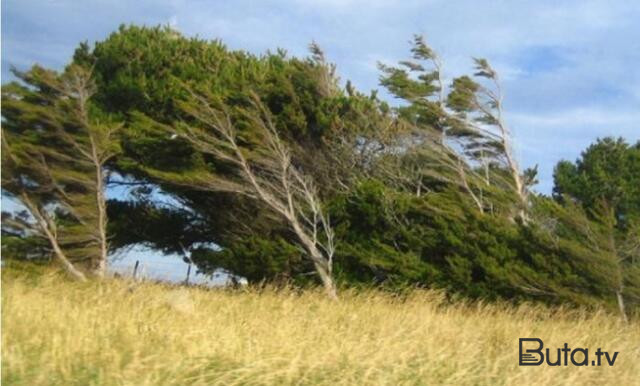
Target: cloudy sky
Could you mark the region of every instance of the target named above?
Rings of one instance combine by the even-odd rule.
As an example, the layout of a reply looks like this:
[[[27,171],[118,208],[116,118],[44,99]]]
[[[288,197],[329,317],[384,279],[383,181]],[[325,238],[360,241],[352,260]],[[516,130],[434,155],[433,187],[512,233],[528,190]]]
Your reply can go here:
[[[322,46],[330,60],[336,63],[342,80],[350,79],[360,90],[378,88],[377,62],[393,63],[408,57],[409,40],[414,33],[424,34],[431,45],[438,50],[445,63],[445,77],[450,78],[470,71],[472,56],[488,58],[501,74],[506,92],[507,119],[515,134],[518,155],[524,167],[540,164],[541,180],[538,190],[547,193],[551,190],[553,165],[560,159],[575,159],[584,148],[598,137],[613,135],[637,141],[640,135],[640,1],[546,1],[407,0],[395,3],[387,0],[197,1],[172,0],[164,1],[139,0],[135,1],[102,0],[84,1],[60,0],[2,0],[2,82],[10,80],[10,65],[23,70],[35,62],[60,69],[69,59],[78,42],[102,40],[121,23],[170,24],[187,35],[198,35],[203,38],[219,38],[231,48],[259,53],[280,47],[295,55],[305,55],[308,43],[314,40]]]

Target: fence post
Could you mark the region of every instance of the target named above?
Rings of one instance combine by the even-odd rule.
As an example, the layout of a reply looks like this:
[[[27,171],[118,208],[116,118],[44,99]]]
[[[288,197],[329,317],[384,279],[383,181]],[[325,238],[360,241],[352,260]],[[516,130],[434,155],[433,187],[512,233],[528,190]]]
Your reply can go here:
[[[135,267],[134,265],[133,275],[132,275],[134,280],[138,279],[137,278],[137,273],[139,265],[139,260],[136,260]]]
[[[188,285],[189,283],[189,279],[192,265],[193,264],[189,263],[186,277],[185,281],[185,285]]]

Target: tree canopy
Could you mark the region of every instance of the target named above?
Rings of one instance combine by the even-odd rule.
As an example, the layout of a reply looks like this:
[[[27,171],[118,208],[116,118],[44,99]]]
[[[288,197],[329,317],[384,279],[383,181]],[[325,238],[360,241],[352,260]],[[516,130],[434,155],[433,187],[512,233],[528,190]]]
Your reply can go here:
[[[302,286],[321,279],[330,294],[338,286],[378,286],[394,290],[408,286],[444,288],[448,294],[491,299],[533,299],[557,303],[621,305],[624,315],[637,304],[638,219],[640,215],[640,146],[606,138],[589,147],[576,163],[561,161],[556,168],[553,198],[533,193],[537,169],[521,169],[512,149],[514,140],[505,117],[500,79],[487,60],[472,59],[473,72],[444,83],[445,64],[421,36],[414,37],[409,59],[396,65],[380,64],[380,82],[398,101],[398,107],[355,89],[349,81],[341,83],[336,68],[312,42],[308,58],[289,57],[283,49],[258,55],[226,48],[221,42],[186,37],[167,27],[123,26],[100,43],[79,45],[67,69],[60,74],[38,67],[17,75],[20,81],[3,86],[3,192],[21,200],[34,216],[43,215],[40,230],[57,229],[62,255],[91,259],[96,246],[114,251],[141,243],[166,253],[187,252],[203,273],[221,269],[252,282],[291,282]],[[32,240],[30,215],[3,214],[3,247],[16,256],[29,256],[25,244],[46,255],[57,238]],[[105,201],[106,186],[130,186],[132,194]],[[88,94],[64,88],[82,72]],[[86,235],[86,244],[70,246],[66,234]]]

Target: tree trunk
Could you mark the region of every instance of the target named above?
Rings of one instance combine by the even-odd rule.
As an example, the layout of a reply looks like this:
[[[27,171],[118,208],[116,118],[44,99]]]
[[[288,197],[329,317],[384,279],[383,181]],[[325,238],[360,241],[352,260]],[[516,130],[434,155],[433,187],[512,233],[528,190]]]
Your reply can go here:
[[[612,207],[606,205],[606,209],[608,209],[608,214],[605,219],[609,234],[608,240],[609,244],[609,251],[612,257],[612,259],[617,265],[617,275],[618,279],[617,284],[617,288],[615,292],[620,313],[623,320],[626,324],[628,321],[623,297],[624,283],[624,274],[621,265],[622,263],[618,256],[618,250],[614,234],[615,230],[614,226],[615,222],[614,213]]]
[[[63,266],[67,272],[73,276],[76,279],[83,282],[87,280],[85,275],[74,266],[68,259],[64,253],[59,246],[56,239],[54,238],[48,230],[45,230],[52,246],[54,250],[56,256]]]
[[[36,205],[31,200],[24,192],[21,196],[21,200],[29,210],[34,217],[47,238],[52,248],[57,259],[68,273],[76,279],[82,281],[87,281],[86,276],[70,262],[60,247],[56,237],[52,231],[47,220]]]
[[[620,289],[616,291],[616,295],[619,309],[622,318],[625,323],[628,323],[628,319],[626,313],[624,301],[622,293],[622,288],[620,288]]]
[[[322,265],[324,264],[314,263],[317,272],[321,280],[326,294],[330,299],[334,300],[338,300],[337,290],[334,281],[330,272]]]
[[[332,263],[331,259],[327,259],[317,247],[314,241],[310,239],[304,231],[295,217],[291,216],[286,219],[288,219],[294,231],[303,245],[310,255],[311,259],[324,287],[326,293],[329,298],[336,301],[338,299],[337,290],[332,275]]]
[[[107,265],[108,251],[107,226],[107,221],[106,204],[104,188],[104,179],[103,166],[97,153],[97,148],[94,139],[90,134],[92,149],[92,158],[96,172],[96,198],[96,203],[98,219],[97,230],[98,234],[100,254],[98,258],[98,261],[94,262],[93,273],[96,277],[103,278],[106,272]]]

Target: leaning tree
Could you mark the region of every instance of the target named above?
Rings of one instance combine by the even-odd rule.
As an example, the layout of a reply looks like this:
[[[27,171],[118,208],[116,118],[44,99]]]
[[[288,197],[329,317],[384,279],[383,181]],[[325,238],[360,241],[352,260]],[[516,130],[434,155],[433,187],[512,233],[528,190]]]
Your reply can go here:
[[[107,164],[120,149],[115,136],[121,125],[99,111],[92,104],[91,98],[95,90],[90,71],[82,67],[73,65],[60,74],[36,66],[24,73],[14,72],[21,82],[12,82],[2,88],[3,117],[2,150],[3,192],[26,208],[33,221],[14,222],[25,234],[41,236],[46,239],[54,256],[76,278],[85,280],[87,271],[98,277],[104,276],[107,264],[108,244],[105,187]]]

